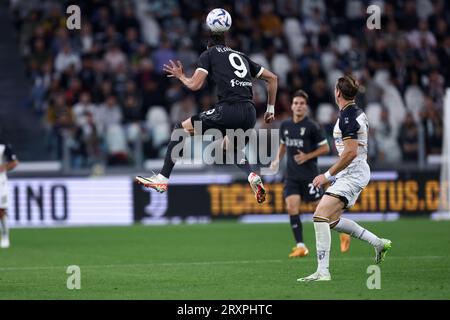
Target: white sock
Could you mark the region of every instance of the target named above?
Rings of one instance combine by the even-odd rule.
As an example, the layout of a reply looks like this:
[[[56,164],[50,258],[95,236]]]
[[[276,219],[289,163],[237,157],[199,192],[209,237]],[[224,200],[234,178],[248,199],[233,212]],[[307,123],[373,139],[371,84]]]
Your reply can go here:
[[[162,182],[167,183],[169,179],[161,174],[158,174],[158,178],[161,179]]]
[[[329,259],[331,244],[331,236],[329,224],[326,222],[314,222],[314,226],[316,237],[316,245],[317,255],[318,267],[318,271],[322,271],[329,272]]]
[[[9,233],[8,220],[7,216],[5,213],[0,219],[1,230],[2,236],[6,236],[7,237]]]
[[[297,243],[297,248],[301,248],[306,246],[305,245],[302,241],[301,243]]]
[[[352,236],[358,239],[363,240],[369,243],[373,246],[379,246],[382,242],[376,235],[366,229],[365,229],[355,222],[351,220],[345,218],[341,218],[337,225],[333,229],[339,232],[343,232]]]

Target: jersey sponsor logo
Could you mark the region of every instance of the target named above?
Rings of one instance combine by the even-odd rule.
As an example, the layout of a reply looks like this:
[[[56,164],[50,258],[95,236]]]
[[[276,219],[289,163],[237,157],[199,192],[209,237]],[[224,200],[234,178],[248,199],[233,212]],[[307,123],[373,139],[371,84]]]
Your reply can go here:
[[[235,79],[231,79],[233,80],[230,80],[231,87],[239,86],[242,87],[252,86],[252,82],[246,81],[240,81]]]
[[[286,146],[290,147],[294,147],[303,148],[304,144],[304,143],[303,139],[291,139],[287,137],[285,142]]]

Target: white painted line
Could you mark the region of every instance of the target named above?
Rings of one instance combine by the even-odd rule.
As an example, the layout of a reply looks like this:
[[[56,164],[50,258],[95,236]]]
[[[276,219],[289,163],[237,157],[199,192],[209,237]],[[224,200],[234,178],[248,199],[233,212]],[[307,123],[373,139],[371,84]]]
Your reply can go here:
[[[177,267],[194,266],[225,265],[248,264],[273,263],[282,263],[294,261],[289,259],[269,259],[265,260],[250,260],[212,261],[190,262],[166,262],[142,264],[115,264],[93,265],[86,265],[78,264],[81,269],[110,268],[136,268],[159,267]],[[34,267],[0,267],[0,272],[7,271],[25,271],[46,270],[61,269],[65,270],[68,266],[36,266]],[[449,258],[446,256],[391,256],[386,258],[386,260],[432,260]],[[373,260],[373,257],[369,256],[362,257],[332,258],[333,261],[356,261]],[[302,260],[302,263],[316,263],[316,259],[310,259],[308,260]]]

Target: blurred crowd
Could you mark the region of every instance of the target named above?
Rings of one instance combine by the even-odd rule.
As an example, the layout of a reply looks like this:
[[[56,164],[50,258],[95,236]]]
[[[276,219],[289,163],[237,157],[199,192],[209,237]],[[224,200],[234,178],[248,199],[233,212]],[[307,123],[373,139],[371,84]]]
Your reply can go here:
[[[310,115],[324,127],[332,145],[332,131],[337,115],[333,94],[335,82],[343,73],[354,73],[362,85],[357,103],[366,110],[370,123],[369,153],[372,162],[417,161],[422,140],[425,155],[440,154],[443,134],[442,114],[445,88],[450,86],[450,4],[444,0],[376,1],[343,0],[201,1],[180,0],[76,1],[81,9],[81,30],[67,30],[65,9],[72,3],[62,1],[12,0],[11,8],[14,15],[20,47],[32,85],[29,102],[34,111],[42,114],[48,133],[49,152],[61,159],[66,145],[76,166],[83,166],[106,160],[110,164],[128,164],[134,161],[134,147],[142,142],[145,158],[162,157],[173,125],[200,111],[210,108],[216,100],[211,83],[198,92],[189,92],[178,82],[165,76],[161,66],[171,58],[182,61],[188,76],[194,71],[199,54],[205,49],[208,31],[203,23],[207,14],[214,7],[222,7],[230,12],[234,22],[226,40],[230,47],[245,52],[255,61],[279,75],[279,89],[276,107],[276,126],[290,115],[290,94],[300,88],[309,92]],[[267,100],[264,82],[255,81],[254,94],[260,128],[265,126],[261,117],[265,110]],[[367,29],[367,6],[377,4],[381,10],[381,29]]]

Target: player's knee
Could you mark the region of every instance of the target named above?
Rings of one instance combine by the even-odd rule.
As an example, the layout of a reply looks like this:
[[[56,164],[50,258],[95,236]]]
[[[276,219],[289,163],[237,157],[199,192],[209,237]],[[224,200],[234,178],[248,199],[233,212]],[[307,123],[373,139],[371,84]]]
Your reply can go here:
[[[0,218],[1,218],[6,215],[6,209],[2,208],[0,208]]]
[[[294,215],[299,214],[299,206],[291,203],[287,203],[286,208],[288,212],[289,215]]]
[[[326,208],[327,207],[323,205],[322,206],[320,202],[317,206],[313,216],[313,221],[318,222],[324,222],[324,221],[328,222],[330,218],[331,212]]]

